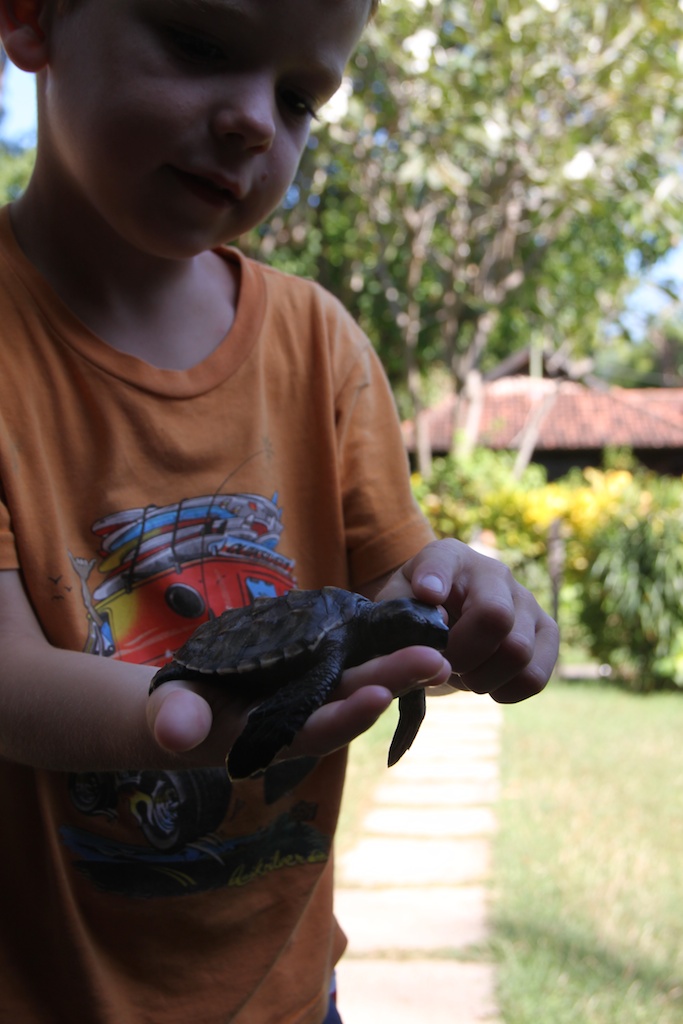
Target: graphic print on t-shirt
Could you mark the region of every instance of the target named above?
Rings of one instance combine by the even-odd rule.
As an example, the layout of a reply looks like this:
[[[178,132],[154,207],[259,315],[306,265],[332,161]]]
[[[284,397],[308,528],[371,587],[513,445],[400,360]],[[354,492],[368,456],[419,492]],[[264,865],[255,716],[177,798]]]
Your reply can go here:
[[[282,595],[295,584],[292,561],[276,551],[283,528],[276,494],[271,500],[256,494],[205,495],[161,507],[133,508],[109,515],[92,525],[100,544],[98,573],[105,577],[90,594],[89,579],[97,560],[70,557],[80,580],[89,623],[88,652],[140,663],[162,665],[201,623],[231,607],[243,607],[257,598]]]
[[[69,775],[69,797],[74,808],[83,818],[83,823],[61,827],[61,838],[75,857],[76,866],[100,889],[135,897],[168,896],[245,884],[278,869],[327,860],[330,839],[313,826],[317,804],[286,799],[295,785],[312,770],[315,761],[304,759],[275,765],[261,777],[247,782],[250,801],[258,800],[273,812],[262,816],[266,824],[249,834],[240,834],[240,812],[245,802],[223,768],[179,771],[94,772]],[[259,597],[281,596],[295,585],[292,561],[276,551],[283,528],[277,493],[270,499],[252,493],[205,495],[161,507],[132,508],[111,514],[92,525],[99,542],[98,559],[69,554],[80,584],[89,635],[84,650],[97,655],[153,665],[162,665],[201,623],[229,608],[245,606]],[[96,565],[101,580],[90,590]]]

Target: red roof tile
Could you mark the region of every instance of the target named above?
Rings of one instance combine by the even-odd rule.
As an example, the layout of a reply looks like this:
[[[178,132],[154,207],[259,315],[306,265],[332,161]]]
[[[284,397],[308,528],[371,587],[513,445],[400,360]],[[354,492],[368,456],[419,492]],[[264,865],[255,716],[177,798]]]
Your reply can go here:
[[[533,417],[539,420],[539,431],[536,447],[539,451],[590,449],[600,449],[611,446],[638,448],[683,448],[683,389],[633,389],[613,388],[595,391],[575,382],[523,377],[502,378],[482,385],[482,402],[478,440],[489,447],[514,449],[519,447],[525,429]],[[457,409],[455,397],[451,396],[423,414],[429,427],[433,451],[449,451],[457,417],[461,427],[471,407],[465,400]],[[414,428],[412,423],[405,423],[404,438],[409,449],[414,448]]]

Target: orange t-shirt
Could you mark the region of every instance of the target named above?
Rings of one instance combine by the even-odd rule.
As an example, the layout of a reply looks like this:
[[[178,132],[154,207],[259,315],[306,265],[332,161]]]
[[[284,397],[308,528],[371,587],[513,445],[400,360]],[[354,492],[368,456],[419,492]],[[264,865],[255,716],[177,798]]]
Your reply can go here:
[[[182,372],[157,369],[104,344],[73,316],[17,247],[6,209],[0,212],[0,569],[19,569],[45,635],[54,646],[158,665],[211,613],[297,587],[359,587],[405,561],[432,537],[411,496],[397,418],[387,382],[367,339],[337,302],[318,286],[263,267],[228,249],[223,256],[239,267],[239,297],[234,324],[220,346],[201,364]],[[345,943],[332,914],[332,843],[343,785],[345,754],[339,751],[296,778],[297,762],[274,767],[262,778],[231,784],[223,769],[176,772],[127,770],[69,775],[0,762],[0,878],[0,1019],[32,1024],[81,1021],[85,1024],[227,1024],[319,1024],[324,1015],[329,974]]]

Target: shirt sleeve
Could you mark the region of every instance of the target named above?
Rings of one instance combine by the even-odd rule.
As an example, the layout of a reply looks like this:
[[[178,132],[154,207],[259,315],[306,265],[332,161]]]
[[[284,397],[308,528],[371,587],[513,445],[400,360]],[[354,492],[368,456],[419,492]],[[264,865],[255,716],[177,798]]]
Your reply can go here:
[[[369,341],[365,339],[359,355],[343,384],[337,403],[338,429],[348,560],[353,585],[357,588],[396,569],[433,539],[433,535],[412,494],[408,460],[402,438],[396,406],[382,366]]]

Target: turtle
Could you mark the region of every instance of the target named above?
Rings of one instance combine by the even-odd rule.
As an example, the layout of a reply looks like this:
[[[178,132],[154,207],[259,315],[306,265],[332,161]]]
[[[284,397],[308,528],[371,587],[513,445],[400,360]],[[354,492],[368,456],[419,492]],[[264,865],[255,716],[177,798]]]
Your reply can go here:
[[[158,670],[151,682],[150,693],[165,682],[176,679],[224,683],[257,704],[227,758],[228,773],[232,779],[246,778],[264,771],[283,748],[289,746],[312,712],[324,704],[339,682],[344,669],[412,645],[425,645],[444,650],[449,632],[438,608],[408,597],[376,601],[340,588],[328,586],[315,590],[291,590],[282,596],[256,599],[248,606],[230,609],[200,625],[169,662]],[[392,766],[412,744],[425,714],[425,692],[421,687],[399,697],[399,721],[390,747],[388,762]]]

